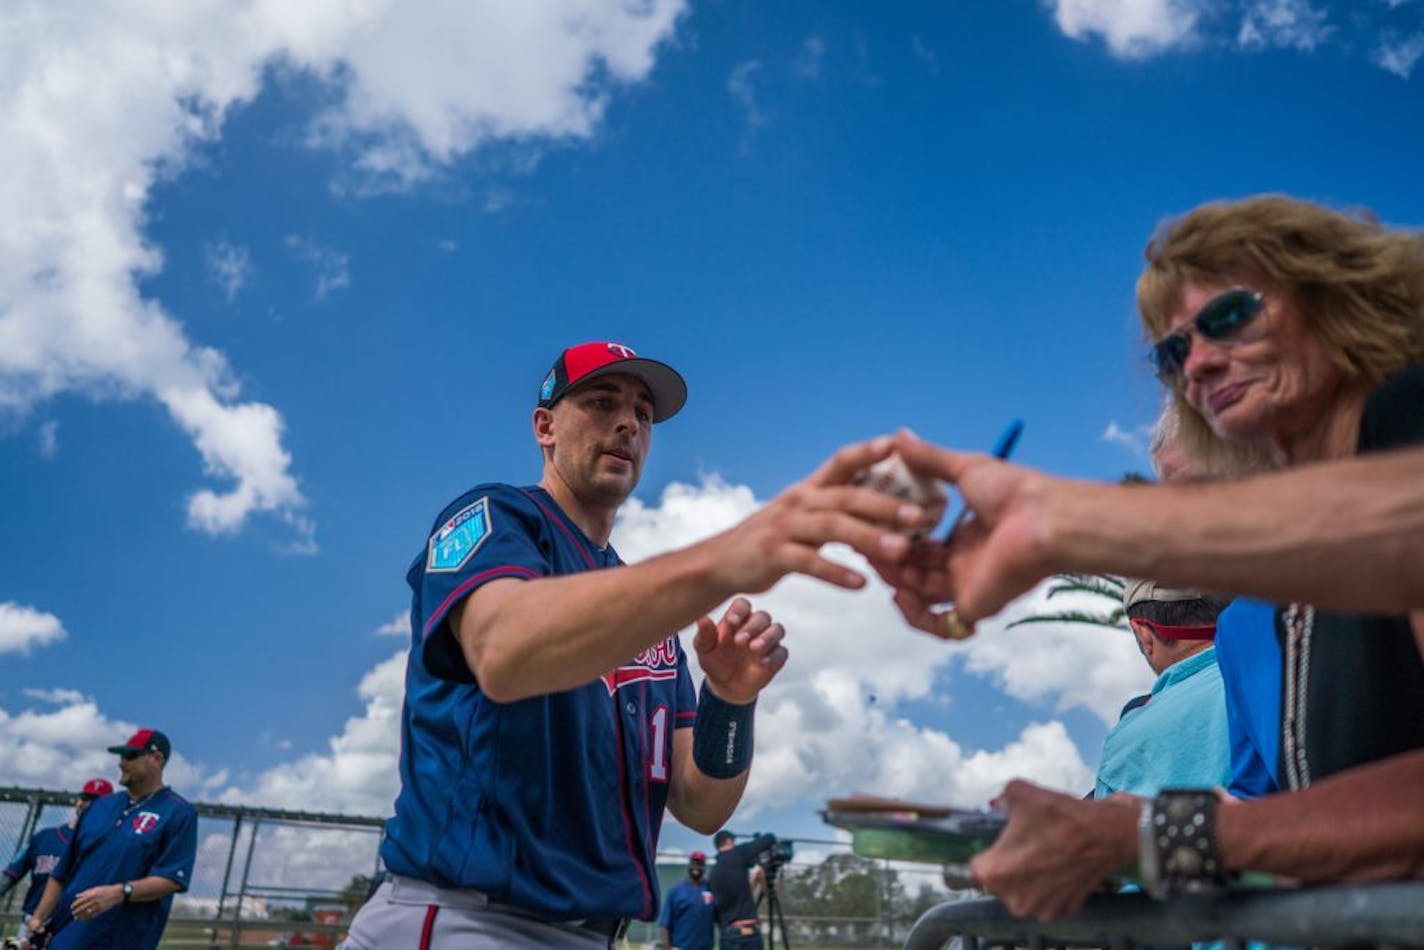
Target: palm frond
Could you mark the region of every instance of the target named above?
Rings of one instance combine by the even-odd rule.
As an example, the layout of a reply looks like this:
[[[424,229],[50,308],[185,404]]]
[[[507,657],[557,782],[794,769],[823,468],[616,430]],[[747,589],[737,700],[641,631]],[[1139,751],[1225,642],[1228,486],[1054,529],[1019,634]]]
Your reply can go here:
[[[1124,611],[1119,610],[1106,614],[1096,614],[1079,611],[1068,611],[1052,614],[1041,614],[1020,618],[1008,624],[1007,629],[1023,625],[1041,623],[1062,623],[1083,624],[1103,627],[1119,630],[1127,629]]]

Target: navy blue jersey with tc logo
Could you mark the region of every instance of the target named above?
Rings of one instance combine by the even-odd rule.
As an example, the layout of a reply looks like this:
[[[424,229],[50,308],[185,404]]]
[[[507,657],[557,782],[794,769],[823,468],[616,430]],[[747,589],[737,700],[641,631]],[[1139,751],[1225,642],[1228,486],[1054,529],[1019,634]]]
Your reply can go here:
[[[92,887],[135,881],[148,876],[161,876],[179,885],[180,891],[188,889],[195,861],[197,840],[197,816],[193,805],[166,786],[135,802],[123,791],[96,800],[80,819],[69,848],[51,875],[66,886],[49,928],[55,935],[50,945],[55,950],[103,947],[115,950],[152,950],[158,946],[172,904],[172,894],[159,901],[122,904],[88,920],[76,920],[68,910],[78,894]]]
[[[413,591],[411,620],[413,644],[407,671],[400,768],[402,785],[380,854],[388,870],[443,886],[471,888],[554,920],[618,917],[652,919],[660,906],[654,856],[669,787],[673,730],[694,725],[696,701],[685,654],[675,634],[583,687],[504,704],[483,695],[447,622],[452,609],[481,585],[497,578],[531,579],[621,566],[615,550],[594,545],[542,489],[485,483],[464,494],[442,512],[407,577]]]

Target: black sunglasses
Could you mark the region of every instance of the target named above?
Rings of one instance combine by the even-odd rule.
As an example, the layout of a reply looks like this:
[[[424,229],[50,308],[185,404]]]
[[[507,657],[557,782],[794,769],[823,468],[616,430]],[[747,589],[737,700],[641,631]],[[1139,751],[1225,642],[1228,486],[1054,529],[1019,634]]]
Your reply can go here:
[[[130,761],[145,756],[149,754],[149,750],[127,750],[119,754],[120,758],[125,761]]]
[[[1228,342],[1257,316],[1263,307],[1263,295],[1258,292],[1236,288],[1221,293],[1203,306],[1192,321],[1197,333],[1206,339],[1220,343]],[[1163,338],[1153,345],[1148,355],[1158,377],[1165,382],[1175,381],[1182,373],[1191,348],[1191,336],[1185,331],[1178,331]]]

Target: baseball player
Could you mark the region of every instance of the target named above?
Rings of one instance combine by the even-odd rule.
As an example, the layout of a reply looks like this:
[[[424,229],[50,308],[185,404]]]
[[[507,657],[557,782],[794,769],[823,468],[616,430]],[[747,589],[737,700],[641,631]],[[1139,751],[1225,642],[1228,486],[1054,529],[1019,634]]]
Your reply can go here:
[[[141,728],[123,744],[108,749],[120,757],[121,782],[128,794],[111,794],[92,803],[80,820],[64,854],[54,868],[43,895],[28,924],[31,933],[49,935],[51,950],[103,947],[118,950],[155,950],[167,920],[173,893],[187,889],[196,855],[197,817],[194,807],[163,784],[162,772],[171,755],[171,741],[160,731]]]
[[[660,907],[654,861],[665,805],[684,825],[710,833],[731,815],[748,780],[755,698],[786,661],[782,626],[738,596],[715,624],[705,613],[740,592],[762,592],[788,573],[800,572],[849,589],[863,585],[862,576],[818,555],[821,544],[839,540],[861,551],[903,557],[909,544],[899,529],[921,525],[925,511],[848,482],[889,452],[889,438],[847,447],[811,476],[739,524],[699,544],[625,568],[609,540],[616,512],[638,483],[655,426],[683,408],[687,388],[677,371],[615,342],[574,345],[560,354],[541,385],[531,423],[544,463],[538,485],[479,484],[443,509],[406,577],[412,589],[412,642],[402,717],[401,788],[380,854],[390,875],[352,922],[347,950],[387,947],[608,947],[632,917],[652,920]],[[704,681],[696,691],[676,632],[692,623]]]
[[[713,896],[707,884],[703,880],[706,869],[706,855],[700,851],[694,851],[689,855],[688,877],[668,891],[660,920],[662,931],[661,950],[713,950],[716,914]]]
[[[51,873],[68,846],[77,822],[94,800],[112,794],[112,784],[103,778],[95,778],[86,782],[76,799],[72,817],[64,824],[43,829],[31,836],[26,846],[3,871],[4,878],[0,880],[0,897],[4,896],[29,873],[31,881],[22,905],[23,919],[17,937],[22,942],[29,935],[25,922],[37,907]]]

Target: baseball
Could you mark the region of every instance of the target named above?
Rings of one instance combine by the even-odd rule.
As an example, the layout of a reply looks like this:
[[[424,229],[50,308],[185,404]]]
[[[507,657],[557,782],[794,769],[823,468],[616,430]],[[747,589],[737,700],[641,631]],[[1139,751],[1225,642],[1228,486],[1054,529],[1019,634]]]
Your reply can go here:
[[[915,536],[922,536],[934,527],[944,514],[948,503],[948,495],[938,481],[913,473],[896,453],[863,471],[855,480],[855,484],[873,489],[903,501],[922,506],[927,512],[926,525],[920,530],[910,532]]]

